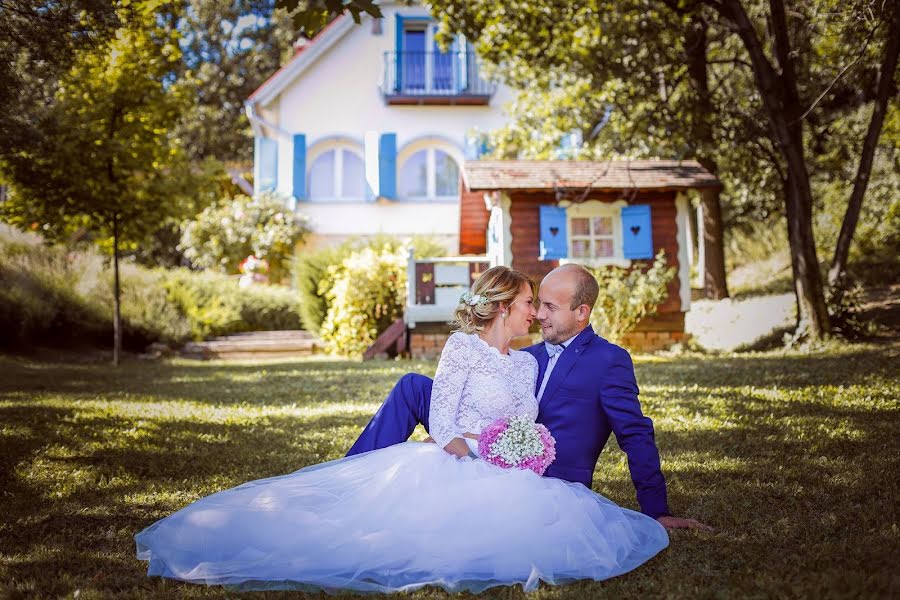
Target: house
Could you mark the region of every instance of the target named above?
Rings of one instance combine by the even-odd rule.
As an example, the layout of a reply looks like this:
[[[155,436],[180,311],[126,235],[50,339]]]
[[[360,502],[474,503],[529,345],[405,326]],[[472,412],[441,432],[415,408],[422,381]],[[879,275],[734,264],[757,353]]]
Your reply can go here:
[[[308,243],[315,246],[337,243],[349,237],[382,233],[400,236],[429,235],[443,243],[450,254],[459,250],[460,207],[458,185],[462,161],[480,156],[484,133],[508,122],[502,107],[514,97],[510,88],[485,79],[471,43],[459,36],[443,51],[435,39],[436,25],[425,6],[381,2],[382,19],[364,15],[359,25],[348,15],[339,16],[313,39],[299,48],[294,57],[250,96],[245,105],[255,136],[254,193],[273,191],[286,198],[292,208],[310,217],[313,233]]]
[[[425,7],[387,2],[380,4],[384,18],[363,17],[359,25],[346,15],[338,17],[247,99],[246,108],[255,135],[254,192],[274,191],[286,198],[291,208],[310,217],[313,230],[309,245],[335,244],[349,237],[384,233],[397,236],[429,235],[442,242],[452,257],[417,261],[410,258],[408,299],[404,322],[391,329],[392,338],[382,340],[376,353],[401,347],[401,337],[415,356],[436,355],[448,333],[447,323],[460,294],[483,269],[494,264],[512,265],[539,280],[551,269],[565,261],[628,267],[662,249],[679,273],[657,315],[644,321],[625,343],[635,348],[658,349],[684,338],[684,314],[690,306],[690,268],[693,262],[689,190],[719,190],[719,181],[695,162],[651,161],[595,162],[571,161],[483,161],[484,133],[504,126],[510,120],[503,107],[515,98],[512,88],[485,79],[471,43],[459,36],[443,49],[436,42],[436,25]],[[570,147],[580,147],[580,139],[566,139]]]
[[[458,263],[452,271],[448,258],[432,264],[411,259],[409,305],[406,311],[410,351],[415,356],[432,356],[439,352],[448,333],[447,323],[469,270],[474,273],[489,265],[506,264],[528,274],[537,281],[558,265],[571,261],[593,267],[608,265],[631,268],[639,261],[651,261],[659,250],[664,250],[668,264],[678,270],[656,314],[643,320],[634,331],[627,334],[623,344],[633,349],[654,350],[669,346],[684,339],[684,317],[691,304],[690,272],[694,253],[690,222],[691,210],[688,192],[718,191],[722,184],[696,161],[637,160],[596,162],[584,161],[465,161],[461,178],[460,253],[484,256],[457,259],[470,262],[467,272]]]

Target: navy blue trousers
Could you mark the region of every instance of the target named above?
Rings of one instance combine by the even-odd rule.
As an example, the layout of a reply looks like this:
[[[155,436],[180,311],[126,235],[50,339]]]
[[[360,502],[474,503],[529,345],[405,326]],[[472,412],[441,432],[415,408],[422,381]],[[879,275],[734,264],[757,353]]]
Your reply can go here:
[[[429,377],[414,373],[410,373],[401,377],[355,443],[348,452],[348,456],[383,448],[406,441],[415,429],[416,425],[420,423],[428,430],[428,419],[433,381]]]

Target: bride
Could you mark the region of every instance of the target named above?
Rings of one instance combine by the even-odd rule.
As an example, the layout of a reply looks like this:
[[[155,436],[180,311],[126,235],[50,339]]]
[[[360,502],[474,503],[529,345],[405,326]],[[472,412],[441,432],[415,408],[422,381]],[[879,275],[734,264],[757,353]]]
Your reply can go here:
[[[525,275],[505,267],[495,267],[481,274],[455,312],[457,331],[446,341],[435,376],[429,420],[433,443],[408,442],[309,467],[290,474],[254,481],[208,496],[155,523],[136,535],[137,558],[149,561],[148,574],[197,583],[230,585],[239,590],[283,589],[382,592],[409,591],[428,585],[476,593],[493,586],[520,584],[528,592],[542,581],[555,585],[582,579],[605,580],[636,568],[668,545],[667,532],[654,518],[620,507],[580,484],[537,475],[533,471],[501,468],[478,459],[478,435],[494,419],[526,415],[533,420],[539,411],[534,391],[539,366],[530,354],[509,349],[510,339],[526,334],[536,316],[533,284]]]

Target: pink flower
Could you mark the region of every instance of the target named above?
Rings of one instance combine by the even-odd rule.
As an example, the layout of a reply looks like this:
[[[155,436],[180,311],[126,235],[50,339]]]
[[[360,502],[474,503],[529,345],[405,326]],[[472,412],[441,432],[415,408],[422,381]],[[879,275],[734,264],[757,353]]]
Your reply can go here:
[[[506,419],[497,419],[483,429],[479,438],[478,449],[482,459],[501,468],[515,468],[531,470],[541,476],[556,458],[555,445],[555,440],[548,430],[544,425],[536,423],[530,425],[534,428],[527,434],[536,436],[539,443],[541,450],[539,454],[526,454],[517,443],[511,441],[503,442],[503,438],[510,427],[510,422]],[[518,459],[513,465],[495,451],[495,445],[499,441],[501,446],[506,446],[507,458],[509,457],[509,449],[512,448],[513,453],[519,455]],[[522,424],[518,422],[517,426],[521,432]],[[531,447],[533,452],[534,443],[526,445]]]

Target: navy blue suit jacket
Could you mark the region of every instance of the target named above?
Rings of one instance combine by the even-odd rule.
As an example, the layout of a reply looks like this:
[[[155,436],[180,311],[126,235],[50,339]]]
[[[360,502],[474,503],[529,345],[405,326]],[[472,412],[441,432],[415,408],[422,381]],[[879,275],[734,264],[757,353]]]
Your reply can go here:
[[[641,511],[654,518],[669,514],[664,476],[661,472],[659,454],[656,446],[652,421],[642,413],[638,397],[638,390],[631,358],[626,350],[601,338],[588,325],[561,353],[547,383],[539,408],[538,421],[546,426],[556,439],[556,459],[544,475],[583,483],[590,488],[596,462],[611,433],[615,434],[618,444],[626,454]],[[539,367],[537,386],[541,385],[549,360],[544,343],[540,343],[523,349],[536,357]]]

